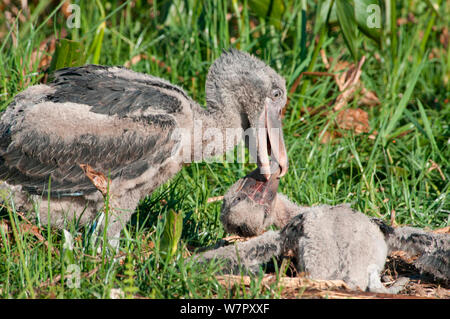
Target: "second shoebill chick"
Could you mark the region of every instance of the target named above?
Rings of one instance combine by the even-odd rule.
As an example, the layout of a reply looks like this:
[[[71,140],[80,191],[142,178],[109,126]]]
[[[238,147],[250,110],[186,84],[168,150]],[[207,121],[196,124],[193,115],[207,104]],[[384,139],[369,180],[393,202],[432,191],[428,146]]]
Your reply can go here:
[[[242,269],[251,273],[258,271],[261,265],[290,251],[294,253],[294,260],[298,272],[306,272],[311,278],[328,280],[339,279],[344,281],[351,287],[376,292],[397,293],[407,281],[404,277],[394,286],[388,289],[383,286],[380,280],[380,273],[384,267],[388,253],[395,250],[403,250],[410,254],[421,256],[414,263],[419,270],[432,274],[437,278],[446,281],[450,280],[450,235],[429,233],[417,228],[408,227],[392,228],[378,219],[372,219],[346,205],[331,206],[325,205],[310,207],[302,207],[295,204],[282,194],[275,194],[278,184],[277,173],[267,181],[262,181],[258,169],[234,184],[225,195],[221,216],[221,220],[227,232],[245,236],[257,236],[245,242],[208,251],[196,257],[201,260],[220,259],[226,261],[224,272],[239,273]],[[270,225],[281,227],[281,231],[264,231]]]

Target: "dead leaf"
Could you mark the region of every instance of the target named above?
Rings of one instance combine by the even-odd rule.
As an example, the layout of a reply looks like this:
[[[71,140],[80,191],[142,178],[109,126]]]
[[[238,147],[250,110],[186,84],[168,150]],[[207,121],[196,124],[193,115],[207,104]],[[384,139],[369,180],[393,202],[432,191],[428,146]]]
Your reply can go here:
[[[358,101],[358,105],[360,106],[362,105],[369,106],[373,106],[380,105],[381,103],[378,97],[375,92],[367,90],[367,89],[363,87],[361,90],[361,96]]]
[[[436,169],[437,169],[443,181],[447,180],[446,179],[445,176],[442,171],[439,165],[432,160],[430,159],[431,166],[428,170],[428,172],[430,172]]]
[[[353,130],[357,134],[370,132],[370,127],[368,117],[368,113],[358,108],[356,109],[347,109],[343,110],[338,114],[336,119],[338,127],[344,129],[349,130]]]
[[[330,142],[331,142],[332,138],[333,140],[334,138],[330,132],[329,131],[325,131],[325,133],[324,131],[320,140],[321,145],[322,144],[326,144]]]
[[[326,69],[329,69],[330,68],[330,64],[327,57],[324,49],[321,49],[320,51],[321,57]]]
[[[375,93],[366,89],[360,81],[361,69],[365,61],[365,56],[363,56],[357,65],[348,63],[347,61],[339,61],[332,66],[334,72],[344,71],[339,74],[334,74],[334,78],[340,92],[341,92],[332,104],[334,112],[339,112],[336,119],[337,126],[342,129],[348,130],[352,130],[357,134],[370,132],[370,127],[368,113],[360,108],[354,109],[343,109],[355,96],[356,91],[360,89],[361,97],[358,102],[359,105],[364,105],[373,106],[381,103]],[[320,142],[323,144],[328,143],[336,137],[336,133],[323,132]],[[324,51],[321,54],[324,64],[329,68],[329,63]],[[372,134],[369,138],[374,139],[376,134]]]
[[[401,18],[397,18],[396,24],[398,25],[396,26],[400,26],[408,23],[408,19],[404,17],[399,17]]]
[[[145,54],[139,54],[135,56],[134,56],[129,60],[124,63],[124,66],[128,68],[129,68],[144,59],[148,59],[148,56]]]
[[[86,164],[79,164],[80,168],[84,171],[85,175],[90,179],[93,184],[103,195],[104,196],[106,196],[108,191],[108,184],[110,184],[110,180],[107,179],[104,174],[100,172],[93,169],[90,165]]]
[[[448,47],[449,41],[449,36],[448,27],[444,27],[440,35],[440,42],[445,49],[449,48]]]
[[[57,39],[55,35],[51,35],[40,43],[39,47],[33,50],[30,56],[30,58],[27,64],[21,60],[25,65],[22,70],[22,75],[27,78],[26,82],[20,85],[27,86],[31,82],[31,78],[25,76],[29,73],[33,71],[37,62],[37,67],[36,71],[41,72],[45,71],[50,66],[52,57],[56,47],[56,43]],[[58,35],[59,39],[67,37],[67,31],[63,28]],[[43,83],[47,83],[47,74],[45,74],[41,81]]]
[[[390,213],[390,225],[393,227],[397,227],[398,225],[395,219],[396,219],[396,212],[393,208]]]
[[[41,232],[42,229],[37,226],[33,224],[25,217],[24,213],[23,213],[19,211],[14,212],[23,219],[23,223],[18,224],[19,229],[23,233],[30,233],[33,235],[48,248],[49,247],[48,243],[42,235]],[[9,241],[11,238],[11,234],[12,230],[10,225],[8,221],[2,221],[4,220],[0,221],[0,228],[4,228],[3,229]],[[57,247],[52,247],[52,252],[57,255],[59,256],[59,251],[55,248]],[[4,206],[0,204],[0,207],[4,207]]]
[[[365,56],[363,56],[357,66],[346,61],[339,61],[333,65],[332,70],[335,73],[334,77],[340,91],[342,92],[350,88],[355,89],[361,89],[361,98],[358,102],[358,105],[365,105],[370,106],[379,105],[380,101],[375,93],[366,89],[360,81],[361,68],[365,60]],[[330,63],[329,63],[324,50],[322,50],[321,53],[322,60],[328,70],[330,69]],[[341,108],[335,106],[335,110]],[[336,74],[343,71],[340,75]],[[329,61],[332,61],[331,57]],[[346,93],[347,95],[350,93]]]
[[[415,16],[412,12],[409,12],[407,17],[403,17],[397,18],[396,23],[397,21],[397,26],[401,26],[409,23],[410,24],[416,24],[417,22],[417,20]]]
[[[45,242],[45,238],[42,236],[38,227],[34,225],[26,223],[22,223],[18,225],[22,233],[30,233],[36,237],[39,241],[44,242]]]
[[[68,19],[70,17],[72,13],[69,9],[69,7],[71,4],[69,0],[65,0],[67,1],[64,1],[64,3],[61,8],[61,11],[66,19]]]
[[[323,298],[340,299],[344,298],[373,299],[414,299],[427,297],[436,298],[435,295],[422,296],[418,297],[413,295],[377,293],[365,292],[358,290],[351,290],[349,286],[342,280],[313,280],[305,277],[304,275],[295,277],[281,277],[277,282],[277,276],[273,274],[266,274],[262,279],[260,285],[266,289],[272,291],[271,286],[276,283],[279,288],[283,298]],[[219,284],[229,289],[236,287],[249,289],[253,278],[248,276],[230,275],[215,276]],[[442,294],[445,295],[445,290]]]
[[[302,273],[294,277],[284,276],[278,278],[276,274],[265,274],[260,282],[261,288],[272,291],[275,284],[282,298],[331,298],[336,299],[347,298],[370,299],[401,299],[434,298],[448,298],[450,295],[450,290],[433,283],[423,283],[419,280],[414,278],[417,271],[412,264],[417,257],[408,257],[404,251],[394,251],[388,258],[387,266],[384,277],[389,278],[393,282],[400,276],[407,275],[411,280],[400,294],[392,294],[365,292],[358,290],[351,290],[349,286],[342,280],[312,280]],[[237,286],[240,289],[249,289],[252,283],[256,279],[249,276],[229,275],[220,275],[215,277],[219,284],[228,289],[232,289]]]
[[[338,61],[337,63],[333,65],[332,71],[336,73],[337,73],[346,69],[348,69],[352,66],[354,65],[347,61]]]
[[[334,130],[331,133],[328,131],[323,132],[320,141],[321,144],[325,144],[329,143],[337,138],[342,137],[342,134]]]
[[[365,61],[365,56],[363,56],[357,65],[352,64],[347,71],[339,76],[335,76],[335,80],[338,86],[341,93],[337,98],[334,104],[333,110],[337,111],[341,110],[349,101],[353,96],[359,84],[359,80],[362,72],[361,69]]]
[[[430,59],[440,58],[441,54],[441,49],[437,48],[432,48],[431,52],[429,53],[428,58],[428,59],[432,60]]]

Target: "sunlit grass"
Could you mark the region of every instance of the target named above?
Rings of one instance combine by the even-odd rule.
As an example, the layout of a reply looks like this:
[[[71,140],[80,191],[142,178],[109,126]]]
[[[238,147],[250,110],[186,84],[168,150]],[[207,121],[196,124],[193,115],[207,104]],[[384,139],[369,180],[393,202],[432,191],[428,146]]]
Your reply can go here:
[[[450,207],[449,195],[450,119],[448,72],[448,54],[443,48],[437,31],[448,23],[448,14],[444,13],[436,21],[436,30],[432,30],[425,44],[418,35],[428,26],[429,12],[413,0],[416,22],[398,26],[396,40],[399,46],[394,50],[387,46],[379,48],[369,40],[360,41],[360,49],[367,57],[361,79],[365,86],[376,93],[382,103],[377,107],[363,107],[369,114],[371,133],[376,132],[375,137],[337,129],[334,124],[335,114],[311,115],[305,109],[329,105],[339,93],[333,79],[326,77],[308,78],[309,85],[302,85],[292,96],[286,113],[284,130],[290,165],[289,173],[281,181],[280,190],[298,203],[304,205],[351,203],[353,207],[369,215],[419,227],[435,228],[448,226]],[[142,202],[123,236],[119,254],[123,258],[103,260],[88,248],[90,230],[70,223],[67,228],[74,238],[73,261],[80,269],[80,287],[69,288],[63,275],[68,265],[64,257],[64,235],[43,225],[40,232],[46,240],[42,241],[17,225],[28,223],[15,214],[13,203],[5,203],[10,209],[3,209],[1,217],[13,227],[9,237],[1,227],[0,262],[0,296],[4,298],[109,298],[111,290],[119,288],[128,296],[158,298],[201,297],[206,298],[221,297],[230,298],[279,297],[278,290],[261,287],[257,276],[250,289],[226,289],[217,283],[218,264],[198,265],[188,259],[188,247],[210,246],[225,235],[219,219],[221,202],[207,203],[208,198],[221,195],[238,179],[254,168],[254,164],[212,163],[194,163],[187,166],[173,179],[162,186]],[[172,6],[168,15],[157,14],[160,8],[149,6],[146,1],[72,1],[80,4],[82,16],[80,29],[68,29],[60,9],[44,1],[35,6],[39,12],[26,21],[16,20],[16,27],[1,29],[0,62],[0,110],[5,109],[15,95],[30,85],[38,83],[43,74],[38,71],[39,59],[33,59],[33,53],[44,40],[67,28],[68,38],[82,42],[86,50],[86,62],[121,66],[142,54],[141,60],[129,66],[134,70],[162,77],[182,87],[200,103],[205,104],[204,85],[208,67],[224,48],[234,46],[259,56],[286,78],[289,86],[311,65],[313,71],[326,71],[319,55],[314,63],[310,63],[315,51],[314,39],[315,3],[309,0],[307,8],[308,32],[302,35],[302,19],[298,10],[288,10],[285,14],[281,31],[251,14],[244,0],[242,5],[234,1],[185,1],[186,6]],[[171,260],[161,257],[158,246],[164,227],[164,216],[170,209],[184,212],[182,241]],[[324,33],[322,48],[333,61],[353,60],[338,31],[331,29]],[[338,131],[343,135],[327,144],[321,144],[321,133],[327,126],[330,132]],[[397,16],[407,17],[407,0],[397,4]],[[105,20],[103,41],[99,42],[95,32]],[[441,54],[430,58],[429,53],[436,48]],[[6,25],[6,17],[0,14],[0,25]],[[301,1],[295,1],[294,8],[302,8]],[[357,107],[356,100],[347,107]]]

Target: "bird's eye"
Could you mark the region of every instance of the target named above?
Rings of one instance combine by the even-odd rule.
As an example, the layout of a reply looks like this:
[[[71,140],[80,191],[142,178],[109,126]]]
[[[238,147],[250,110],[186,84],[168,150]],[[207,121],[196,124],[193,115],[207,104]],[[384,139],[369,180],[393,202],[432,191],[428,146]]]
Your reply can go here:
[[[282,95],[282,93],[280,89],[274,89],[272,92],[272,97],[273,99],[277,99],[281,97]]]
[[[244,196],[241,194],[237,195],[239,196],[235,196],[237,197],[233,200],[232,205],[233,206],[237,204],[242,200],[244,199]]]

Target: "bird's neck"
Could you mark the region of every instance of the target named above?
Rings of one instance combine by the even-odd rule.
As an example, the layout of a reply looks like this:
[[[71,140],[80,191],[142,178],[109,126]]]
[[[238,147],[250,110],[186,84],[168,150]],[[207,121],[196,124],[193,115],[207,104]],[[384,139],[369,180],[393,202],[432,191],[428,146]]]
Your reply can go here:
[[[299,206],[288,199],[285,195],[278,193],[275,200],[273,211],[274,219],[274,223],[277,227],[281,228],[285,226],[292,218],[304,211],[305,207]]]
[[[238,111],[238,108],[230,105],[225,106],[209,105],[206,109],[197,104],[192,107],[193,113],[193,125],[192,129],[193,143],[193,160],[196,161],[206,160],[215,157],[220,157],[235,147],[242,139],[242,134],[249,126],[247,118]]]

